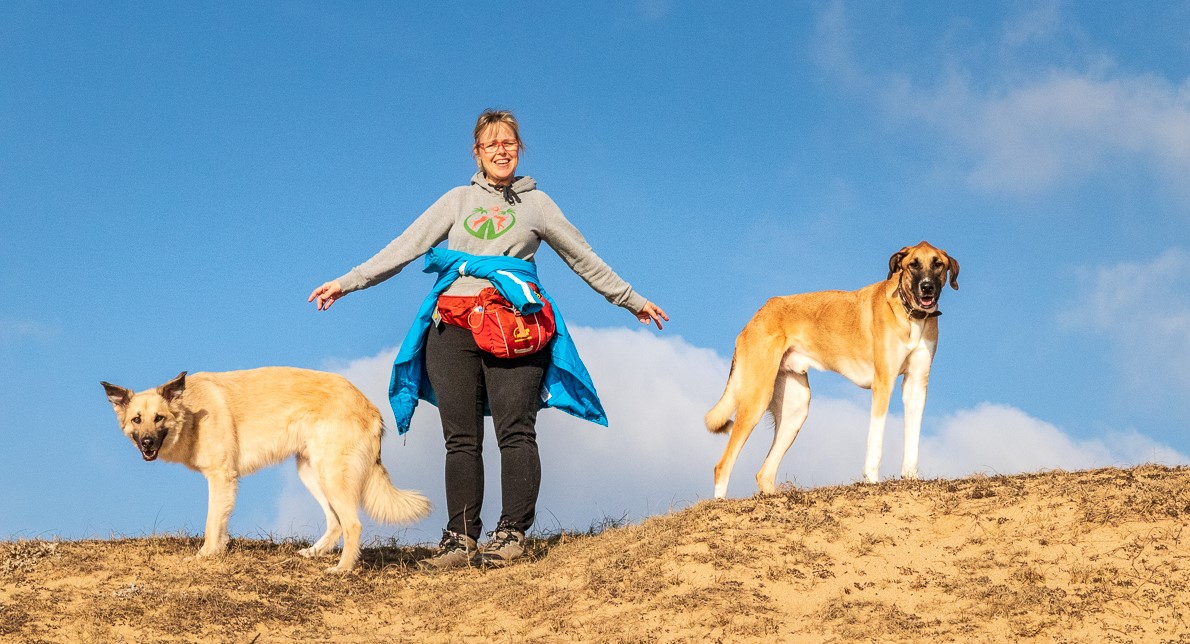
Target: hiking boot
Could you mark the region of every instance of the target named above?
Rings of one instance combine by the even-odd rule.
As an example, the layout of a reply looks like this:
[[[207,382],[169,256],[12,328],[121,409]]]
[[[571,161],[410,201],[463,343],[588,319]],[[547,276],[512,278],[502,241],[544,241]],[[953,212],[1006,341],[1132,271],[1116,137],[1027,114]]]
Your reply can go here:
[[[477,565],[479,553],[476,541],[468,536],[443,529],[443,535],[436,554],[418,562],[418,567],[424,570],[441,571]]]
[[[488,533],[489,541],[483,548],[481,552],[481,560],[483,565],[497,567],[506,565],[523,556],[524,550],[525,536],[523,532],[506,523],[500,523],[494,531]]]

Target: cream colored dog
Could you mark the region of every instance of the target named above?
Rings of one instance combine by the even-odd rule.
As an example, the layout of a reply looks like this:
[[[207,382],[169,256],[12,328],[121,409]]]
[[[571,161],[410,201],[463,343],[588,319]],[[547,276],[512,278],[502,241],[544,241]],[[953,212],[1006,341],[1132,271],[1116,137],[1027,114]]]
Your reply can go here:
[[[209,499],[204,542],[198,556],[220,555],[229,541],[227,526],[235,501],[239,477],[296,455],[299,477],[326,513],[326,532],[301,554],[311,558],[331,552],[342,534],[343,546],[338,564],[329,571],[344,572],[354,567],[359,557],[361,526],[358,510],[361,504],[374,519],[385,522],[410,522],[427,516],[430,502],[419,493],[394,489],[379,456],[383,429],[381,413],[358,389],[340,375],[294,368],[272,367],[251,370],[188,375],[184,372],[157,388],[139,392],[102,382],[123,431],[140,450],[145,461],[161,459],[180,463],[203,474],[208,481]]]
[[[917,478],[919,436],[930,370],[938,339],[937,303],[948,274],[951,287],[957,289],[958,261],[924,241],[915,246],[902,248],[890,257],[888,279],[855,291],[821,291],[770,299],[747,324],[736,340],[731,372],[723,396],[706,415],[705,422],[710,432],[730,432],[729,444],[715,469],[715,497],[725,498],[730,474],[741,448],[767,409],[775,420],[775,439],[756,478],[761,493],[773,493],[778,465],[796,437],[807,417],[810,399],[808,369],[836,371],[859,386],[873,391],[864,475],[867,482],[877,482],[888,406],[897,376],[903,375],[902,396],[905,413],[905,450],[901,473],[903,478]]]

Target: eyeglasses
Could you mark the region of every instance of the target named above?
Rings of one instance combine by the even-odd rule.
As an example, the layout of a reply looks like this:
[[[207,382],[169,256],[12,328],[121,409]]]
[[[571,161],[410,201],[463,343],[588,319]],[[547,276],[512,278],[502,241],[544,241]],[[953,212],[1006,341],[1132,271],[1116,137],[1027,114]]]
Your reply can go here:
[[[476,144],[483,151],[487,153],[495,153],[500,147],[504,148],[507,153],[515,154],[519,148],[519,142],[515,140],[506,140],[502,141],[491,141],[486,143]]]

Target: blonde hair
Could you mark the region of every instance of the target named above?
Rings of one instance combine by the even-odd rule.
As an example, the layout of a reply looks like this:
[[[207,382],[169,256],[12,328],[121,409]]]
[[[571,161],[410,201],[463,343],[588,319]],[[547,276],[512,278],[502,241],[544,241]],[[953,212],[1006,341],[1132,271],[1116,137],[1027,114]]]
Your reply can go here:
[[[518,151],[524,149],[524,145],[519,133],[519,122],[510,110],[499,110],[492,108],[487,108],[482,112],[477,120],[473,133],[473,154],[479,171],[483,170],[482,162],[478,153],[479,140],[482,133],[491,127],[502,124],[507,126],[511,131],[517,143]]]

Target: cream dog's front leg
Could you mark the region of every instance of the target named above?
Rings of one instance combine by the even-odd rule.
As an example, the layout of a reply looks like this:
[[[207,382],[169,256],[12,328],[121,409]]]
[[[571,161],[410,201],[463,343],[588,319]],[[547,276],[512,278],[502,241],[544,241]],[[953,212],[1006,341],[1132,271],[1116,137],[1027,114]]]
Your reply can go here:
[[[238,486],[238,479],[234,474],[220,470],[205,473],[208,481],[208,513],[206,522],[204,544],[197,555],[201,557],[217,555],[224,551],[229,541],[228,529],[227,529],[229,518],[234,507]]]

